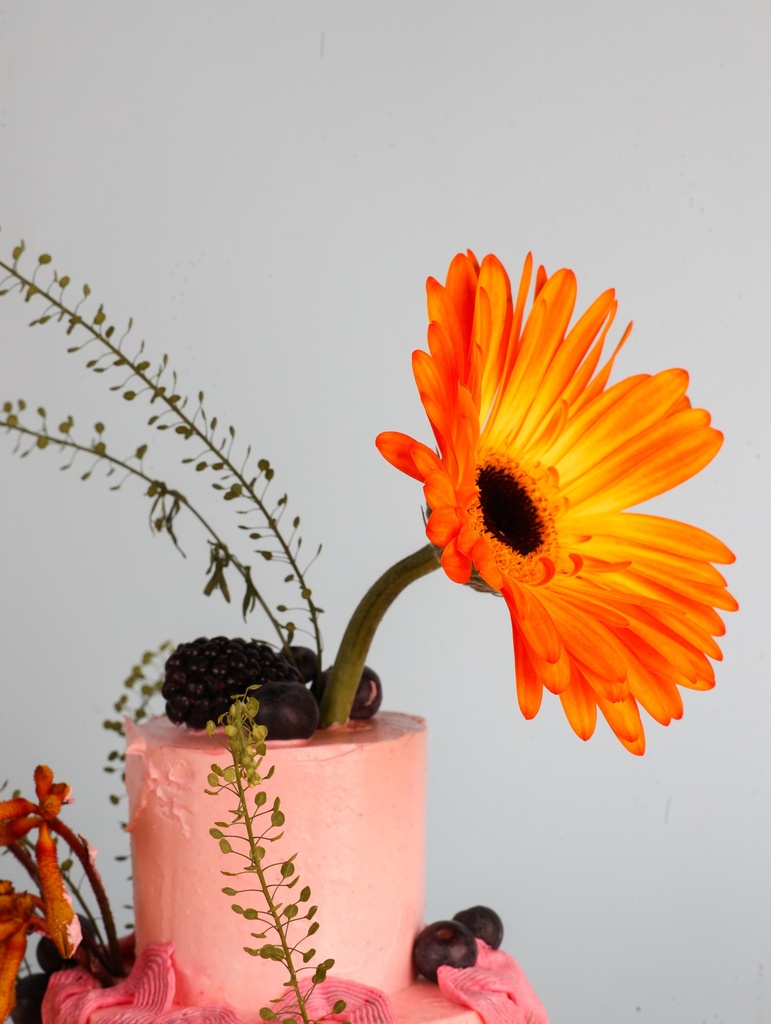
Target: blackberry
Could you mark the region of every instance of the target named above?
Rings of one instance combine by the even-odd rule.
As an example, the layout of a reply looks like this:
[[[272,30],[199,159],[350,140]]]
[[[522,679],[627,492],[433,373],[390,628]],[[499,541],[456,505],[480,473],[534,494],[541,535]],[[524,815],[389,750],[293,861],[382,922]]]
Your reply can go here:
[[[177,647],[166,663],[166,676],[161,692],[166,701],[166,715],[174,723],[184,723],[191,729],[203,730],[210,719],[215,721],[229,709],[233,696],[244,693],[248,687],[271,681],[291,681],[303,684],[302,674],[279,652],[266,643],[221,637],[211,639],[203,637]]]

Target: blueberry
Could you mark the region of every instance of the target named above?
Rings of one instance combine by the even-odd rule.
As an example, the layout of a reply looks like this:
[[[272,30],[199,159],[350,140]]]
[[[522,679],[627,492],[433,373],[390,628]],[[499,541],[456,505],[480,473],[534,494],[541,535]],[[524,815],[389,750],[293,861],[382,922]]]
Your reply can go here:
[[[493,949],[499,948],[503,938],[503,924],[498,914],[490,908],[483,906],[475,906],[455,914],[453,920],[460,922],[470,930],[474,936],[481,939]]]
[[[318,669],[318,660],[316,652],[310,648],[302,646],[291,646],[289,649],[295,664],[306,683],[311,682],[315,679]]]
[[[305,686],[293,681],[270,681],[261,685],[256,692],[260,707],[256,717],[256,722],[267,727],[268,733],[268,740],[308,738],[316,731],[319,721],[319,707],[310,691]]]
[[[372,669],[364,665],[358,686],[350,712],[350,719],[355,720],[363,720],[373,717],[380,707],[382,700],[382,687],[379,676]],[[320,702],[330,674],[332,669],[326,669],[322,675],[320,692],[317,698]]]
[[[37,973],[23,976],[16,980],[16,1004],[10,1016],[10,1020],[17,1024],[41,1024],[42,1019],[41,1012],[42,1002],[46,991],[48,980],[48,974]]]
[[[471,967],[476,963],[478,952],[476,939],[469,929],[459,921],[440,921],[425,927],[416,939],[413,949],[413,961],[416,971],[431,981],[437,981],[437,969],[443,965],[459,968]]]
[[[350,713],[351,719],[367,719],[373,717],[381,705],[382,699],[382,687],[379,676],[365,664]]]

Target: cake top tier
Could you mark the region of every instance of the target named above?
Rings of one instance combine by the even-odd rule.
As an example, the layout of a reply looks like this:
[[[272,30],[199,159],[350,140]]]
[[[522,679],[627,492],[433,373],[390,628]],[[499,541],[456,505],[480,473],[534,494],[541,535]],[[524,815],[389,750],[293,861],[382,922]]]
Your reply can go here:
[[[423,718],[398,712],[381,711],[372,719],[350,722],[345,726],[336,726],[315,732],[311,739],[277,740],[266,739],[268,755],[291,751],[291,756],[282,755],[282,760],[321,760],[342,755],[354,748],[375,743],[392,741],[401,736],[424,731],[426,722]],[[163,716],[144,721],[139,729],[131,727],[128,733],[129,738],[128,753],[173,746],[179,750],[212,752],[212,743],[207,733],[176,725]],[[224,740],[224,734],[218,729],[214,735]]]

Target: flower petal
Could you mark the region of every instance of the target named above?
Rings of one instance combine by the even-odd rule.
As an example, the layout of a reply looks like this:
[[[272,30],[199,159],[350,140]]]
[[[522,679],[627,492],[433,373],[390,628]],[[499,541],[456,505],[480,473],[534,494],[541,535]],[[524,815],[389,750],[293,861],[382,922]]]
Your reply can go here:
[[[573,730],[580,739],[587,740],[593,735],[596,725],[597,701],[596,694],[583,677],[576,665],[572,666],[570,685],[559,694],[563,710]]]
[[[80,926],[66,891],[57,859],[56,845],[50,833],[47,823],[43,822],[40,827],[38,840],[36,846],[36,860],[40,876],[41,892],[45,903],[47,928],[50,937],[54,942],[63,958],[68,959],[73,955],[80,941]]]
[[[438,547],[445,547],[452,539],[457,538],[460,526],[456,509],[445,506],[433,510],[430,515],[426,527],[426,533],[429,540]]]
[[[53,780],[54,776],[51,768],[45,765],[38,765],[34,772],[34,778],[36,793],[39,802],[42,802],[50,794],[53,784]]]
[[[584,514],[620,510],[656,496],[689,479],[712,460],[722,444],[722,434],[710,427],[708,414],[702,410],[689,409],[669,417],[663,422],[627,442],[624,446],[578,480],[567,492],[572,507]]]
[[[513,632],[516,672],[516,684],[518,701],[521,712],[526,719],[533,719],[540,709],[543,693],[543,686],[530,654],[529,649],[520,630],[514,625]]]
[[[444,548],[441,561],[444,570],[450,579],[457,583],[467,583],[471,577],[472,563],[470,558],[459,550],[456,539],[451,539]]]
[[[379,451],[391,465],[410,476],[422,482],[423,478],[416,469],[411,452],[412,447],[419,443],[407,435],[399,432],[389,431],[378,434],[375,443]]]
[[[21,818],[11,819],[0,823],[0,846],[4,846],[17,841],[22,838],[41,823],[41,818],[34,816],[26,818]]]
[[[19,929],[4,942],[0,944],[0,1020],[10,1019],[10,1015],[16,1004],[15,984],[18,972],[25,955],[27,942],[26,937],[26,929]]]
[[[12,819],[26,816],[36,813],[38,809],[36,805],[29,801],[20,797],[4,801],[0,801],[0,822]]]

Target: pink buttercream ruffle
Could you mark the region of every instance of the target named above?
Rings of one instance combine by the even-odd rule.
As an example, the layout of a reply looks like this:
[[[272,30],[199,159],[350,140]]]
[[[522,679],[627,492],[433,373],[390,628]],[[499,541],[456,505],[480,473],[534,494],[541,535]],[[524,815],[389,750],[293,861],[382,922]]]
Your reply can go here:
[[[103,1024],[155,1024],[161,1020],[166,1024],[246,1024],[230,1010],[216,1005],[172,1009],[175,990],[175,979],[172,965],[173,943],[147,945],[139,956],[128,978],[109,988],[102,988],[94,977],[81,968],[53,973],[49,981],[42,1009],[43,1023],[48,1024],[56,1018],[57,1024],[87,1024],[91,1015],[97,1011],[107,1011],[102,1019]]]
[[[50,978],[42,1009],[43,1024],[87,1024],[92,1014],[102,1010],[101,1024],[247,1024],[229,1008],[212,1004],[174,1009],[175,979],[172,962],[174,948],[172,943],[149,944],[139,956],[128,978],[109,988],[102,988],[94,977],[81,968],[54,973]],[[479,955],[475,967],[460,969],[443,966],[438,971],[438,987],[447,1000],[475,1011],[486,1024],[549,1024],[546,1012],[516,961],[503,951],[493,950],[479,939]],[[308,1013],[320,1023],[349,1021],[353,1024],[397,1024],[390,998],[381,991],[353,982],[329,977],[314,989],[307,1002]],[[347,1004],[341,1014],[332,1014],[332,1007],[341,999]],[[275,1009],[282,1016],[278,1004]]]
[[[379,990],[354,982],[328,977],[324,982],[316,986],[306,1001],[306,1007],[310,1016],[320,1022],[350,1022],[350,1024],[396,1024],[396,1020],[390,1000],[386,994]],[[339,1014],[331,1013],[332,1009],[339,1000],[345,1000],[345,1009]],[[282,1015],[281,1003],[273,1007],[280,1019]]]
[[[171,943],[148,944],[139,956],[128,978],[109,988],[102,988],[92,975],[80,968],[53,973],[49,981],[42,1009],[43,1024],[87,1024],[91,1015],[98,1011],[104,1011],[100,1024],[230,1024],[247,1024],[230,1009],[212,1004],[196,1007],[174,1008],[175,982],[172,960],[174,947]],[[390,1001],[384,993],[357,983],[329,978],[314,989],[307,1004],[310,1014],[319,1021],[349,1021],[353,1024],[396,1024]],[[344,1014],[332,1014],[332,1008],[339,999],[346,1001]]]
[[[530,985],[522,969],[510,955],[501,950],[495,950],[478,938],[478,958],[475,966],[461,969],[443,966],[438,969],[438,982],[440,990],[447,999],[476,1011],[486,1024],[549,1024],[546,1011]]]

